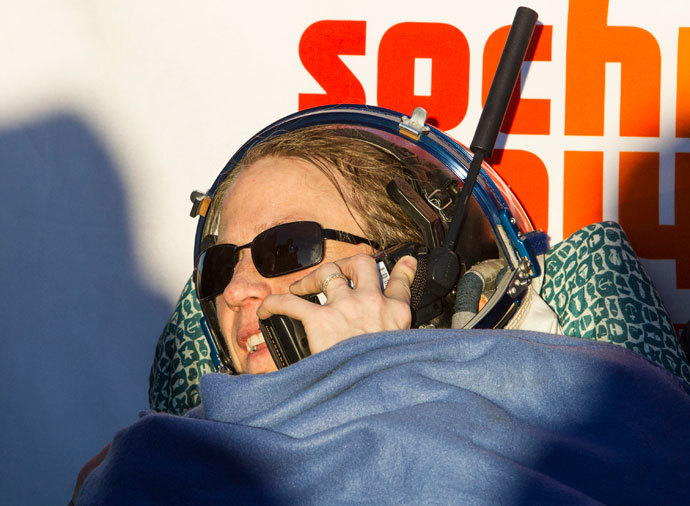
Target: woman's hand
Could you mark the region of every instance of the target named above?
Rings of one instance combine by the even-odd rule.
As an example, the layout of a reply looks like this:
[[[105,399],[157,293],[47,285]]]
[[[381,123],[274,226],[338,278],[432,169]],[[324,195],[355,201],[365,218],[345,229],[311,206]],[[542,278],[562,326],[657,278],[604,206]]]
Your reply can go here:
[[[289,287],[291,294],[270,295],[266,298],[256,312],[261,320],[275,314],[283,314],[301,321],[304,326],[312,353],[318,353],[346,339],[362,334],[382,331],[408,329],[411,323],[410,289],[416,270],[417,260],[410,256],[402,257],[393,268],[387,288],[381,292],[378,270],[375,260],[370,255],[360,254],[331,263],[325,263]],[[298,296],[322,292],[323,283],[330,277],[326,289],[327,304],[320,305],[307,301]],[[341,276],[331,276],[340,273],[353,282],[353,287]]]

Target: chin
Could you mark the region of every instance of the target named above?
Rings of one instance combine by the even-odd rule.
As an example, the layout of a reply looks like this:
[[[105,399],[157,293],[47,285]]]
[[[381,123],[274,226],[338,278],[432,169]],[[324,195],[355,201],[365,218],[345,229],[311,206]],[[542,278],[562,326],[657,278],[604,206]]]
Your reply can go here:
[[[250,374],[262,374],[278,370],[272,358],[268,349],[264,343],[262,343],[255,352],[247,356],[246,362],[247,366],[244,372]]]

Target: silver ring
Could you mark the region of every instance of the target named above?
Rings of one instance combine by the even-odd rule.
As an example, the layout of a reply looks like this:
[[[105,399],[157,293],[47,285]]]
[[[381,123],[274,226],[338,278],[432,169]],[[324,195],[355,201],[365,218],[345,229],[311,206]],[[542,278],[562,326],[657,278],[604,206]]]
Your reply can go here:
[[[334,273],[328,276],[323,282],[321,286],[321,291],[325,294],[326,294],[326,290],[328,285],[332,280],[337,278],[341,278],[347,282],[349,281],[347,277],[343,274],[343,273],[339,272],[338,273]]]

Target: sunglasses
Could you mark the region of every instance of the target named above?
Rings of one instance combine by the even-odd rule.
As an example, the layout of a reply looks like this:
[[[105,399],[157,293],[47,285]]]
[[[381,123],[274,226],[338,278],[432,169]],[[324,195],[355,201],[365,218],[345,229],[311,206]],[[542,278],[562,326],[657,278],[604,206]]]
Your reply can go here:
[[[230,244],[218,244],[210,247],[201,253],[197,262],[196,277],[196,287],[199,300],[205,301],[221,294],[232,279],[240,250],[246,248],[250,248],[252,260],[256,269],[263,277],[270,278],[291,273],[317,265],[324,259],[324,240],[328,239],[355,244],[369,243],[374,249],[381,249],[375,242],[346,232],[323,228],[317,222],[301,221],[282,224],[268,229],[256,236],[251,242],[241,246]]]

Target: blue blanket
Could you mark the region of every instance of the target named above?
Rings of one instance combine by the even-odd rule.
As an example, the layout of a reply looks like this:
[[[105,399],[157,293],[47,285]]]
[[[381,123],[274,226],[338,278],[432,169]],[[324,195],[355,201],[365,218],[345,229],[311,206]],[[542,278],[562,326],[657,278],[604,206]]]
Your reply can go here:
[[[681,504],[690,502],[690,393],[676,377],[634,353],[613,345],[574,338],[517,331],[418,330],[360,336],[275,373],[258,376],[205,375],[201,382],[202,405],[184,417],[152,413],[116,435],[107,459],[88,477],[77,504],[217,504],[254,502],[335,504],[344,503],[395,504],[465,503],[469,504],[598,502],[628,504]]]

